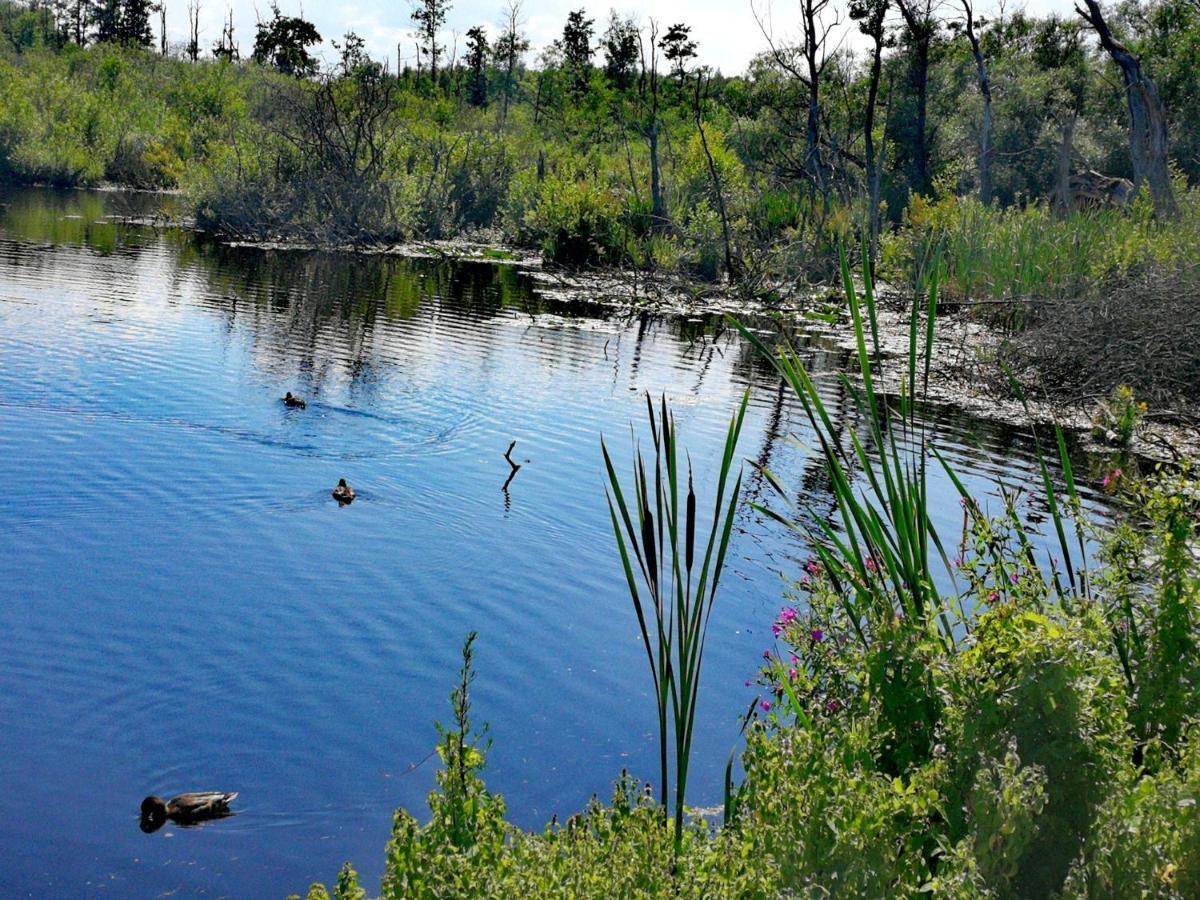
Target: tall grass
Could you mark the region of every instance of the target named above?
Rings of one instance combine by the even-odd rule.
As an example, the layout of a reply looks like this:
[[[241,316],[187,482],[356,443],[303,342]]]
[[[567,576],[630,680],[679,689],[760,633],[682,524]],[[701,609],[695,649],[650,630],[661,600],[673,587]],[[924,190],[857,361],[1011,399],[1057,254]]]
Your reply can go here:
[[[885,765],[899,771],[931,752],[942,706],[920,653],[907,660],[898,657],[900,646],[915,647],[931,639],[945,655],[955,656],[969,640],[973,624],[965,603],[971,594],[1000,598],[1015,590],[1008,540],[984,548],[990,556],[986,583],[973,582],[962,588],[951,554],[955,544],[942,538],[930,515],[930,464],[943,469],[960,494],[964,513],[963,546],[968,538],[967,519],[982,521],[982,512],[962,481],[931,442],[919,410],[926,397],[937,322],[940,264],[931,265],[922,306],[913,305],[899,394],[888,398],[876,385],[880,340],[874,287],[869,270],[864,272],[860,297],[843,250],[839,261],[856,344],[855,379],[844,373],[839,376],[861,418],[864,433],[837,427],[813,378],[794,349],[786,341],[774,351],[738,322],[733,323],[771,362],[801,402],[817,440],[835,498],[834,522],[819,516],[805,528],[807,540],[829,580],[851,630],[864,652],[875,655],[879,664],[870,666],[868,690],[881,699],[896,739]],[[1058,432],[1058,450],[1068,491],[1065,504],[1060,501],[1040,446],[1037,452],[1045,503],[1057,538],[1059,557],[1037,560],[1031,535],[1012,497],[1005,500],[1006,528],[1031,572],[1047,572],[1048,591],[1062,598],[1081,599],[1087,591],[1083,536],[1076,524],[1074,543],[1068,536],[1067,518],[1079,505],[1064,437]],[[758,510],[792,528],[797,519],[761,505]],[[785,504],[790,493],[770,472],[762,473]],[[807,718],[796,697],[788,697],[799,721]],[[908,644],[888,645],[898,635],[907,635]],[[938,583],[953,586],[945,594]],[[848,446],[838,437],[848,433]]]
[[[1200,191],[1180,190],[1182,215],[1166,224],[1156,219],[1148,199],[1139,196],[1128,209],[1092,209],[1058,217],[1045,203],[1006,208],[985,206],[972,198],[949,196],[934,200],[916,196],[906,214],[905,226],[883,240],[883,269],[889,278],[900,283],[918,281],[931,247],[938,248],[943,289],[948,296],[975,301],[1020,299],[1073,300],[1111,280],[1153,265],[1172,265],[1200,257]]]
[[[657,415],[651,397],[646,397],[653,453],[649,465],[639,446],[635,450],[631,508],[604,440],[600,441],[608,477],[607,496],[610,516],[630,594],[644,643],[654,690],[659,734],[660,790],[665,817],[673,796],[675,851],[679,853],[683,835],[685,797],[696,710],[708,623],[712,612],[731,535],[742,479],[740,468],[729,490],[735,451],[748,403],[748,391],[730,421],[720,465],[711,524],[702,546],[697,546],[698,512],[690,458],[686,465],[686,495],[674,418],[663,397]],[[675,780],[672,792],[668,777],[673,771]]]

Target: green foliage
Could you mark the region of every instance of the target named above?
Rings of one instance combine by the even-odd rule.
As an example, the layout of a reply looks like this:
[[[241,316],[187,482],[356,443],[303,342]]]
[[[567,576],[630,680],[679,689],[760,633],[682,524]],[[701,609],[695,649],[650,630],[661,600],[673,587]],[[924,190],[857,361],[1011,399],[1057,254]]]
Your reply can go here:
[[[637,448],[634,471],[632,511],[603,438],[601,444],[608,479],[607,496],[611,521],[651,673],[659,728],[660,783],[664,804],[672,799],[668,771],[674,771],[675,850],[682,851],[684,808],[695,717],[708,624],[717,593],[739,499],[742,475],[739,471],[725,503],[725,494],[749,397],[747,391],[729,425],[719,471],[711,525],[697,557],[697,502],[689,459],[687,469],[687,492],[680,510],[683,482],[675,424],[663,396],[658,417],[649,394],[647,398],[653,456],[648,479],[646,460]],[[672,767],[667,766],[670,731],[674,733]]]
[[[1115,388],[1109,400],[1101,405],[1094,418],[1093,436],[1098,440],[1122,448],[1128,448],[1141,419],[1147,411],[1147,404],[1136,402],[1132,388],[1122,385]]]
[[[1179,196],[1183,211],[1178,220],[1165,223],[1155,220],[1145,195],[1136,200],[1132,210],[1096,209],[1059,217],[1045,203],[1009,208],[985,207],[976,200],[948,194],[936,200],[914,197],[906,212],[903,228],[882,240],[882,275],[899,283],[912,282],[934,246],[940,248],[942,289],[953,297],[977,300],[1016,298],[1075,299],[1109,281],[1156,265],[1168,265],[1200,255],[1200,191],[1192,190]]]

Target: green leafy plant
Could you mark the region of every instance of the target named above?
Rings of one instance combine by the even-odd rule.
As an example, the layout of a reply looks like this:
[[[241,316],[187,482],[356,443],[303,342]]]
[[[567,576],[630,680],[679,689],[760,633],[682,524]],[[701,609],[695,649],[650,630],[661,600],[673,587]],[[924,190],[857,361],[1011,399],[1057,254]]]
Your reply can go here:
[[[660,787],[665,817],[673,792],[676,854],[683,839],[684,807],[694,725],[708,624],[720,581],[741,488],[741,471],[728,490],[734,456],[748,401],[748,392],[730,421],[721,460],[710,528],[697,556],[698,511],[690,461],[682,468],[674,419],[663,396],[657,416],[650,395],[646,395],[653,454],[649,465],[639,449],[635,452],[632,505],[627,500],[606,443],[600,442],[608,477],[607,495],[612,525],[651,672],[659,730]],[[673,769],[668,766],[668,743],[673,751]],[[675,780],[672,792],[668,776],[673,771]]]

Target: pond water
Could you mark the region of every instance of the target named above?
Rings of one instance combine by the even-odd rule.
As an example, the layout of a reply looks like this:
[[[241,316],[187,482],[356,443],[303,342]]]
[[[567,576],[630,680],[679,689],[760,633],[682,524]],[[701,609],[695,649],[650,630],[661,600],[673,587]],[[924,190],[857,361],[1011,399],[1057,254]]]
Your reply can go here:
[[[223,247],[188,232],[133,224],[169,200],[115,193],[7,192],[0,201],[0,552],[0,895],[280,895],[332,877],[347,858],[377,888],[393,809],[403,805],[421,817],[438,761],[429,759],[467,631],[478,631],[474,716],[495,738],[485,775],[520,825],[535,828],[579,810],[594,792],[605,797],[621,768],[653,778],[657,757],[646,665],[607,519],[599,438],[607,435],[622,467],[630,460],[630,422],[644,435],[645,392],[670,398],[704,498],[732,409],[746,388],[751,399],[739,455],[769,466],[817,516],[830,504],[800,410],[765,363],[712,319],[627,315],[596,305],[547,301],[513,268]],[[696,806],[719,803],[722,775],[773,619],[808,553],[799,541],[743,504],[709,636],[690,797]],[[927,413],[934,437],[973,485],[1033,483],[1031,445],[1016,432],[944,410]],[[144,794],[237,789],[238,816],[200,828],[140,833],[137,807]],[[853,427],[853,407],[833,378],[843,355],[814,341],[806,352],[841,423]],[[950,483],[935,478],[936,519],[953,534],[962,515]],[[328,492],[342,476],[360,491],[357,502],[340,509]],[[513,439],[522,468],[510,485],[503,453]],[[289,390],[309,399],[307,411],[287,411],[278,399]],[[748,471],[747,497],[766,497],[762,480]]]

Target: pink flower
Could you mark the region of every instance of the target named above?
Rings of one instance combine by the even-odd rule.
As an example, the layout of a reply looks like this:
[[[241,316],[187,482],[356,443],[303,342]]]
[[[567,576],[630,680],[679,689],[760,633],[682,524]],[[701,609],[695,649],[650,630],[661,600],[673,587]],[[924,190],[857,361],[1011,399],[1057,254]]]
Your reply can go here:
[[[824,639],[824,632],[820,629],[815,629],[810,632],[810,639],[815,643],[821,643]]]
[[[806,566],[807,574],[815,576],[820,572],[820,567],[816,561],[810,560]]]
[[[809,575],[804,575],[800,580],[800,585],[805,588],[809,587],[811,583]]]
[[[789,624],[797,618],[797,611],[793,608],[785,608],[781,613],[779,619],[780,623],[785,625]]]
[[[794,667],[789,669],[788,674],[789,680],[795,681],[798,676],[798,670]]]
[[[1123,476],[1122,468],[1117,468],[1105,476],[1102,483],[1104,488],[1108,489],[1116,484],[1119,479]]]
[[[953,559],[952,564],[954,568],[961,568],[964,563],[962,556],[957,556]]]
[[[999,601],[999,596],[996,591],[992,591],[988,597],[988,601],[993,604]]]
[[[774,637],[779,637],[782,630],[781,626],[777,622],[771,625]]]
[[[837,700],[829,700],[826,705],[825,708],[827,712],[832,714],[838,712],[840,705]]]
[[[867,557],[865,560],[865,567],[867,571],[873,574],[878,573],[878,568],[873,557]]]
[[[1009,575],[1010,582],[1014,585],[1018,584],[1019,579],[1017,573],[1014,572]]]
[[[771,650],[767,649],[763,651],[762,656],[764,660],[771,660]]]
[[[761,702],[760,707],[763,712],[769,712],[771,709],[771,703],[765,700]]]

